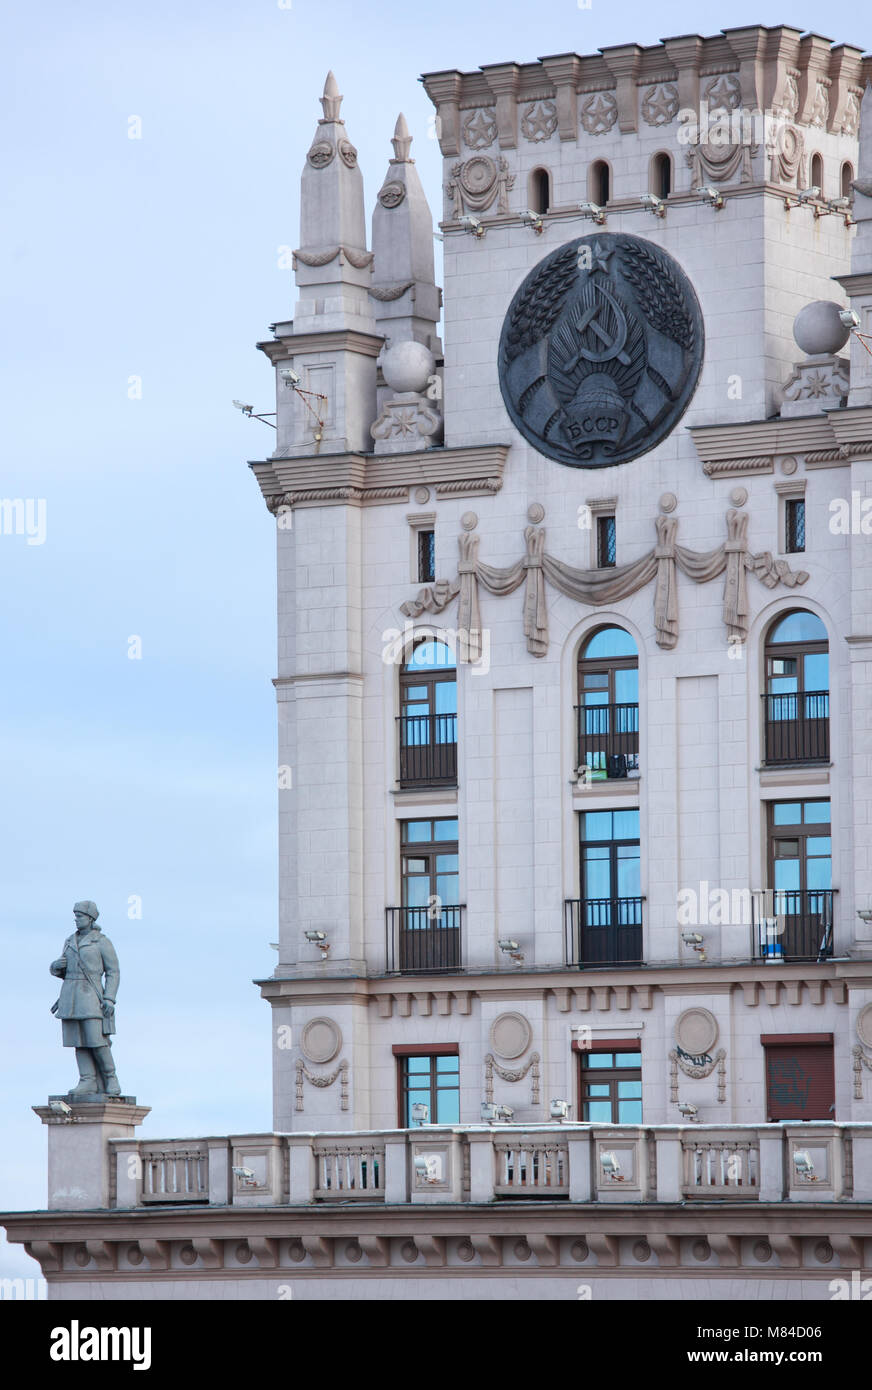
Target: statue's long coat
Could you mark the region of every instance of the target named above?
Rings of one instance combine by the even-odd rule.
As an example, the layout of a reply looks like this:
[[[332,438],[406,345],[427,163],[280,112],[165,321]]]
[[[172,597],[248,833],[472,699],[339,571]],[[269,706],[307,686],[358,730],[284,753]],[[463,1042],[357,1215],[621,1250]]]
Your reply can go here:
[[[58,1003],[57,1018],[64,1019],[103,1018],[103,1033],[115,1033],[114,1017],[104,1019],[102,1007],[103,998],[115,1001],[120,979],[118,960],[113,946],[97,927],[92,927],[80,936],[77,931],[65,941],[63,952],[66,967],[65,972],[53,965],[50,972],[64,979]]]

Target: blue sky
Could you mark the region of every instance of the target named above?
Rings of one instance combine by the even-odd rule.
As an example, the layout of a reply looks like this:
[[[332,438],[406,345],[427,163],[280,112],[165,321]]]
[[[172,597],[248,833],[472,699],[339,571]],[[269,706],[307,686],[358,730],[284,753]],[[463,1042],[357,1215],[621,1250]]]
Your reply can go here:
[[[3,864],[0,1207],[31,1210],[45,1205],[45,1134],[29,1107],[75,1082],[75,1065],[48,1010],[57,993],[47,969],[72,927],[72,902],[93,897],[122,963],[116,1054],[122,1088],[153,1108],[140,1134],[151,1136],[260,1131],[271,1127],[269,1010],[250,981],[272,971],[277,909],[274,699],[275,591],[273,522],[245,465],[273,449],[272,431],[232,410],[233,396],[271,410],[271,369],[253,344],[294,308],[290,271],[278,269],[279,247],[297,244],[299,173],[318,118],[323,76],[334,68],[371,203],[385,173],[396,115],[403,109],[415,140],[413,152],[437,218],[441,170],[420,72],[536,57],[755,23],[787,23],[870,49],[872,20],[844,0],[829,5],[752,3],[546,3],[355,4],[352,0],[152,0],[140,6],[50,1],[7,9],[0,100],[2,236],[2,497],[44,500],[45,543],[0,535],[0,852]],[[0,1275],[39,1273],[19,1248],[0,1244]],[[142,139],[127,138],[131,116],[142,119]],[[128,398],[130,377],[141,378],[141,399]],[[141,898],[141,920],[127,917],[133,895]],[[141,639],[141,660],[127,656],[133,637]]]

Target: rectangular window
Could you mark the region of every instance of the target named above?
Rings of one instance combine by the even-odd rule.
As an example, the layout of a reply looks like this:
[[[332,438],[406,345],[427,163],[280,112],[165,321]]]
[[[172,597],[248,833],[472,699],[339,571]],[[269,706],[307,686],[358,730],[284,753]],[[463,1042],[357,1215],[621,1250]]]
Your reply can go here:
[[[832,954],[832,870],[831,809],[829,800],[770,802],[769,811],[769,893],[765,895],[765,913],[770,919],[765,954],[792,959],[818,960]]]
[[[456,1047],[450,1052],[447,1047],[436,1052],[424,1052],[398,1057],[399,1079],[399,1124],[401,1128],[418,1127],[424,1123],[455,1124],[460,1122],[459,1091],[459,1058]],[[428,1107],[426,1120],[419,1110],[417,1118],[412,1115],[415,1104]]]
[[[642,960],[642,906],[640,873],[639,809],[582,813],[580,850],[581,888],[577,926],[578,963],[582,965],[631,964]]]
[[[616,561],[616,518],[612,515],[602,515],[597,517],[597,568],[615,567]]]
[[[424,583],[435,582],[435,530],[422,530],[417,532],[418,546],[418,581]]]
[[[642,1110],[641,1050],[607,1051],[597,1050],[579,1052],[580,1096],[579,1115],[582,1122],[610,1124],[642,1124]]]
[[[822,1120],[831,1121],[835,1119],[834,1054],[832,1034],[810,1035],[763,1035],[761,1039],[765,1053],[767,1100],[767,1118],[768,1122]]]
[[[785,527],[786,533],[785,550],[788,554],[805,551],[805,498],[788,498],[785,502]]]
[[[460,969],[461,960],[459,887],[458,822],[456,818],[401,821],[401,847],[402,903],[398,916],[400,971]]]

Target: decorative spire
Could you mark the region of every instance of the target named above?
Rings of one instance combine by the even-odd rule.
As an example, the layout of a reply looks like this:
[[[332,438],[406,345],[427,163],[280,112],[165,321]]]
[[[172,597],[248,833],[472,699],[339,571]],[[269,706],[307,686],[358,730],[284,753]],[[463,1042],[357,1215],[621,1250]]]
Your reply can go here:
[[[324,91],[320,100],[323,111],[323,123],[335,122],[341,123],[340,110],[343,98],[339,91],[338,85],[333,72],[330,70],[325,81]]]
[[[404,114],[400,113],[397,119],[394,134],[391,141],[394,151],[394,158],[390,163],[415,163],[408,157],[412,140]]]

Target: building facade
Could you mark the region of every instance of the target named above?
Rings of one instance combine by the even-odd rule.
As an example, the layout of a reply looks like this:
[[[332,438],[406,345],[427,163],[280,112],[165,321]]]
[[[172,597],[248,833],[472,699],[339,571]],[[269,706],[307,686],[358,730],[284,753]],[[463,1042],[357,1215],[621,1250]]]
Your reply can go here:
[[[259,345],[275,370],[277,450],[251,467],[277,529],[280,924],[278,966],[259,986],[272,1011],[275,1127],[270,1135],[139,1143],[125,1102],[73,1107],[74,1124],[43,1108],[51,1144],[49,1212],[9,1217],[7,1228],[40,1258],[53,1297],[173,1289],[188,1297],[346,1296],[349,1279],[419,1297],[497,1297],[515,1283],[527,1297],[718,1297],[739,1279],[747,1297],[816,1297],[872,1260],[872,99],[862,51],[793,29],[748,28],[424,77],[444,161],[444,291],[435,286],[432,220],[401,115],[367,235],[362,176],[332,73],[303,170],[295,313]]]

